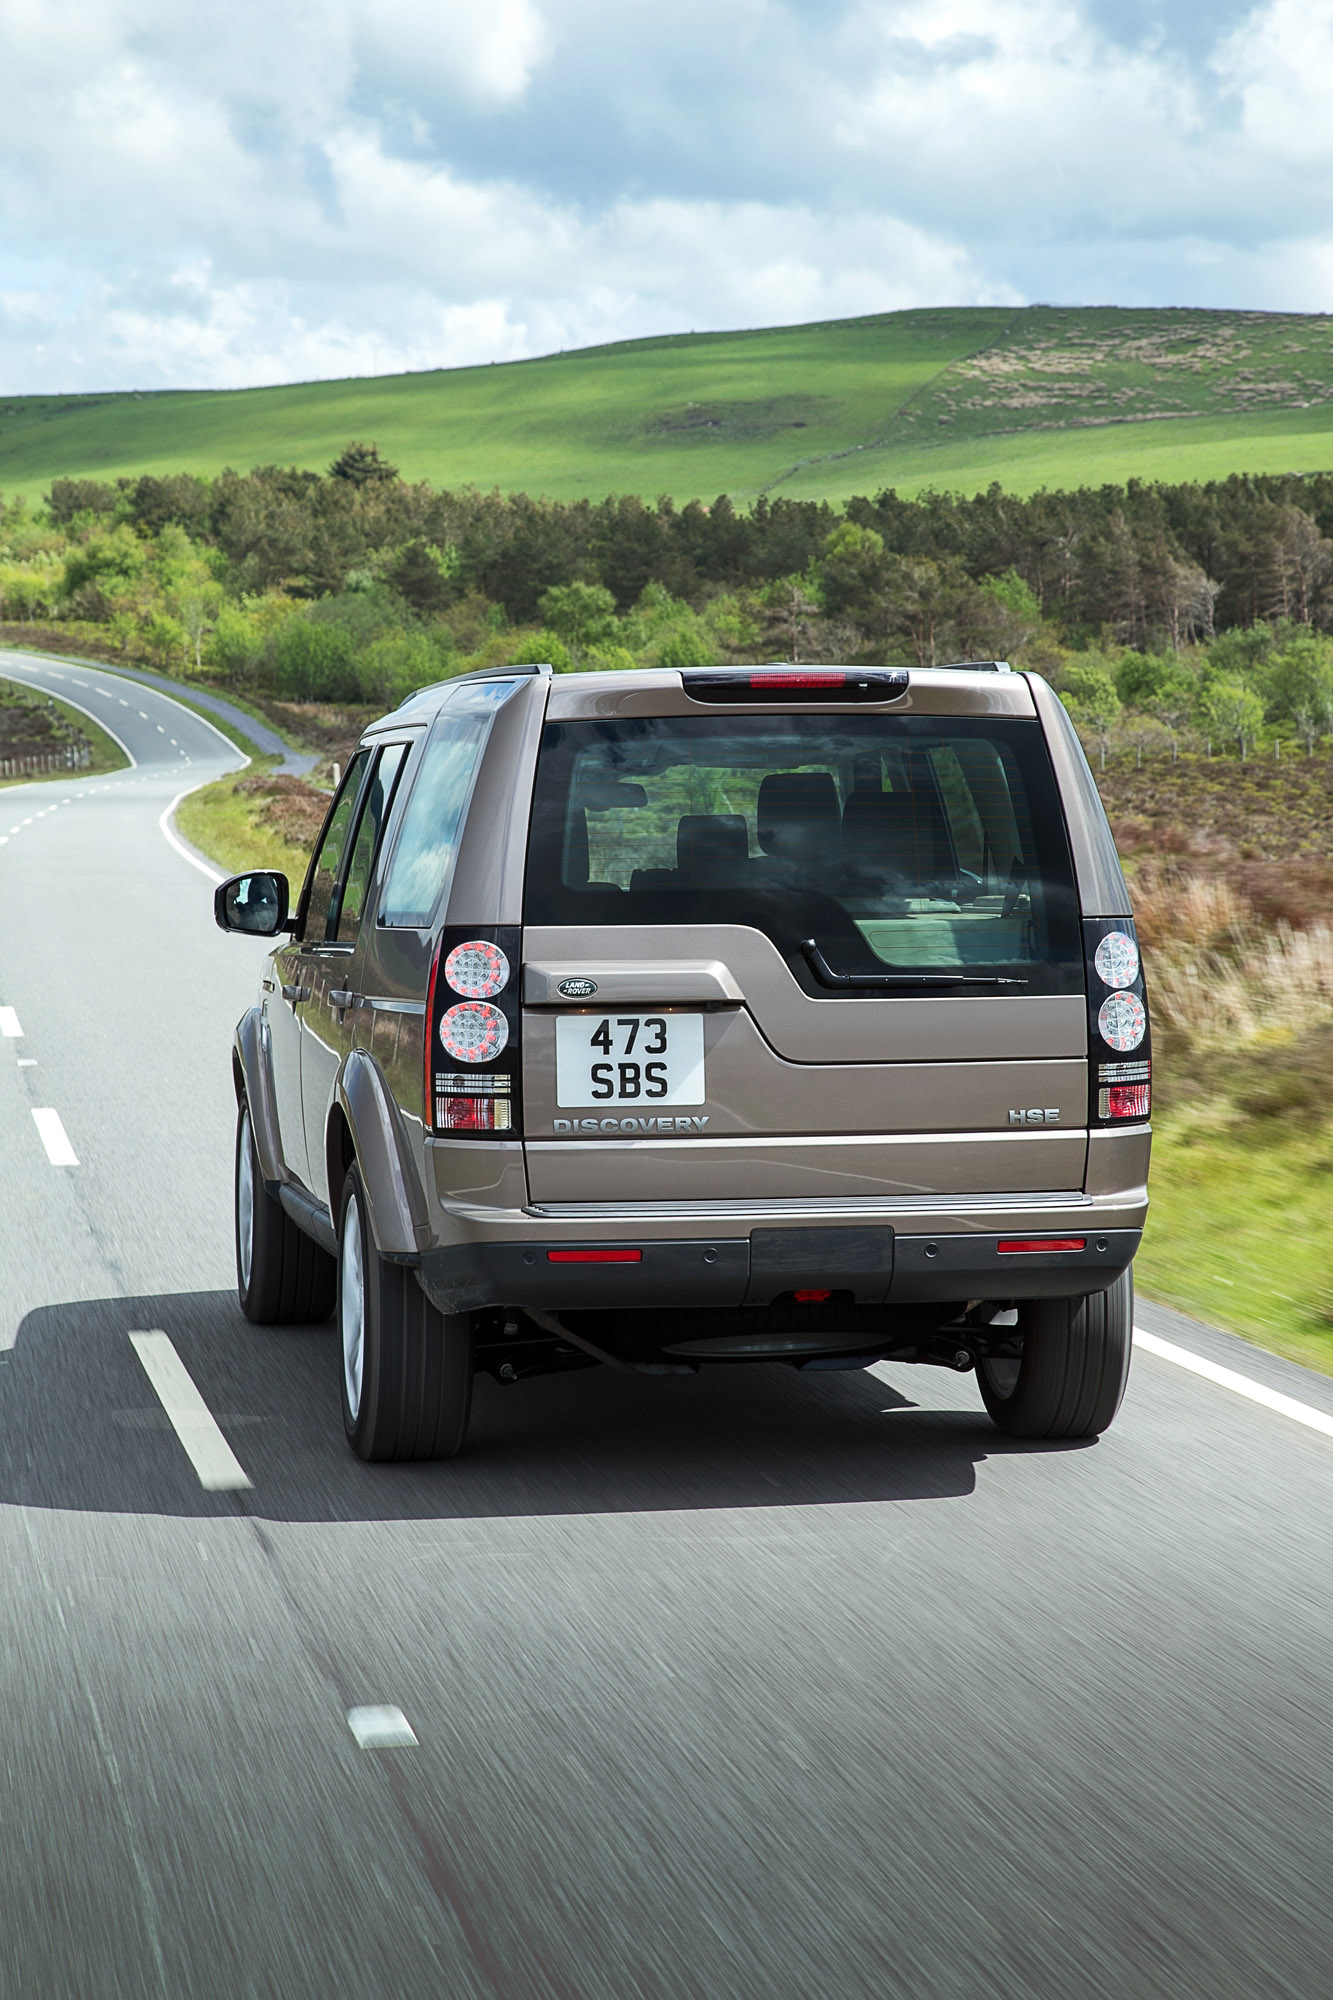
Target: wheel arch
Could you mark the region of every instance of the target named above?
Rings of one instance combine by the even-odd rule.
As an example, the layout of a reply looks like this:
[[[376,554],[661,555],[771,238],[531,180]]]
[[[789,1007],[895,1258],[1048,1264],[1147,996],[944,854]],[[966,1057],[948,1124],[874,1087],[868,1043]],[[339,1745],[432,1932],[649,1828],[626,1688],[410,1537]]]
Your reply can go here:
[[[253,1007],[241,1018],[235,1033],[232,1052],[233,1082],[239,1104],[243,1097],[248,1106],[261,1177],[272,1190],[285,1180],[271,1069],[271,1053],[267,1028],[259,1008]]]
[[[381,1256],[414,1263],[431,1241],[429,1219],[419,1172],[400,1113],[378,1063],[364,1050],[353,1050],[340,1071],[325,1132],[330,1211],[337,1216],[347,1169],[355,1160],[366,1192],[369,1225]]]

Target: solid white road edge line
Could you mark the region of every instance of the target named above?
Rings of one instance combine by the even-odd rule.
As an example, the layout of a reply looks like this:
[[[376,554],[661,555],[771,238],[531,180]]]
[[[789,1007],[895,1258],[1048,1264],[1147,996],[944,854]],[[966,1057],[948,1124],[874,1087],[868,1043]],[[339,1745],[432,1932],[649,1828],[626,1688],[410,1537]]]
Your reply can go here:
[[[33,1108],[31,1113],[49,1160],[53,1166],[79,1166],[79,1161],[73,1150],[58,1112],[50,1108]]]
[[[7,1038],[22,1038],[23,1033],[16,1011],[13,1007],[0,1007],[0,1037]]]
[[[188,862],[206,876],[216,886],[226,878],[189,849],[176,834],[170,823],[175,811],[184,798],[201,785],[184,788],[168,805],[158,820],[159,829],[169,844]]]
[[[247,1490],[252,1483],[237,1460],[168,1336],[162,1330],[130,1331],[129,1336],[143,1368],[199,1478],[201,1485],[208,1491]]]
[[[1333,1416],[1268,1387],[1254,1380],[1135,1327],[1134,1343],[1143,1350],[1322,1434],[1333,1438]]]

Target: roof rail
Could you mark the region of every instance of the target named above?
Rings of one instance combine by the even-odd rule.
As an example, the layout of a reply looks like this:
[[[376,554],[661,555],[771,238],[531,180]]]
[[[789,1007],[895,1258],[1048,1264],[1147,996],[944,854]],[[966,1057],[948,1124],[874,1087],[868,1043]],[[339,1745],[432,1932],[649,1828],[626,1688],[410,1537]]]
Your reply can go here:
[[[520,665],[500,666],[492,669],[476,670],[415,688],[403,698],[397,706],[401,708],[425,695],[470,682],[487,681],[518,676],[553,675],[554,669],[549,663],[531,664],[525,663]]]

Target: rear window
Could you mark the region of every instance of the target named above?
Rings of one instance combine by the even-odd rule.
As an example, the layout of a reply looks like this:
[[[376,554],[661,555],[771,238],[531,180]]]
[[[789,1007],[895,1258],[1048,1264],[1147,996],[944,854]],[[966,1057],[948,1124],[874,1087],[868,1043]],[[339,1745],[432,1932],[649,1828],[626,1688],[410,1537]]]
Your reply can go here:
[[[939,983],[1041,993],[1081,991],[1083,975],[1077,903],[1063,815],[1039,723],[1019,720],[792,714],[780,718],[670,717],[547,724],[542,740],[528,864],[525,921],[553,926],[740,923],[769,935],[807,991],[827,995],[845,978],[883,984],[886,974],[927,975]]]

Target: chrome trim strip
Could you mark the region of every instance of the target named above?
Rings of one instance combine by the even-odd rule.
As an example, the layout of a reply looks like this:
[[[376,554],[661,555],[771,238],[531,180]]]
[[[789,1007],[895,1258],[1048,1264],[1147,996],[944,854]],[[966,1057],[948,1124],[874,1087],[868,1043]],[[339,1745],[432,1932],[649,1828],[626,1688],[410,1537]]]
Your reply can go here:
[[[424,1018],[426,1009],[424,1003],[372,997],[367,999],[366,1003],[372,1010]]]
[[[762,1219],[766,1217],[821,1216],[880,1218],[898,1214],[977,1215],[1092,1207],[1093,1199],[1081,1191],[1044,1191],[978,1195],[944,1195],[833,1199],[784,1198],[761,1200],[667,1201],[532,1204],[522,1209],[524,1215],[553,1220],[630,1221],[677,1218]]]

